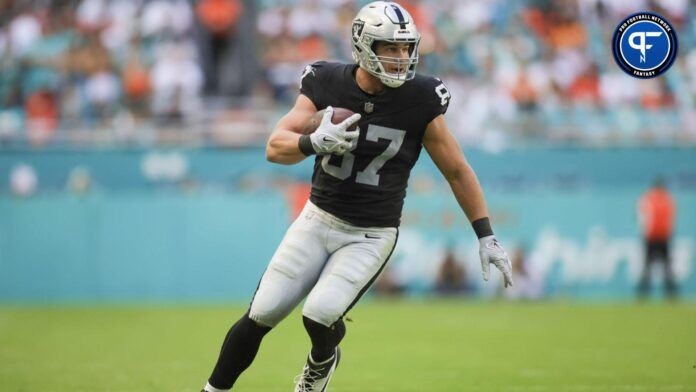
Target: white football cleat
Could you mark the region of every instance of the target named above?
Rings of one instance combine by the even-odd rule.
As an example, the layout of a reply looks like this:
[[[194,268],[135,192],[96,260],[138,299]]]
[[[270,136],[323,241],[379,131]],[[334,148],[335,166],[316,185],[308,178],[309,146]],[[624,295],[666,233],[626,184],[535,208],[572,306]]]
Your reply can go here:
[[[330,359],[318,364],[313,361],[310,354],[303,369],[303,373],[297,376],[294,381],[296,382],[294,392],[326,392],[330,380],[333,373],[337,367],[340,360],[340,349],[336,346],[336,352]]]

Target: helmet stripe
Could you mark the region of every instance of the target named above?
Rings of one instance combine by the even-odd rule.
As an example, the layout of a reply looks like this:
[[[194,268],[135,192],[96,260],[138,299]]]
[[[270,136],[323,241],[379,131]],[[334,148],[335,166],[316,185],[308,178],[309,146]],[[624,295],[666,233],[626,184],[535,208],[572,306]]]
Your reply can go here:
[[[404,24],[406,21],[401,10],[399,6],[395,5],[392,4],[391,6],[395,12],[398,18],[399,24]]]

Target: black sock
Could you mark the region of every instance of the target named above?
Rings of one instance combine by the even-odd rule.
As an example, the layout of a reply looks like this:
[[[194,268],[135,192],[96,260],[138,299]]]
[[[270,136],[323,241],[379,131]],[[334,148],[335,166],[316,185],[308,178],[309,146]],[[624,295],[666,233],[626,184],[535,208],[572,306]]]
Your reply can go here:
[[[258,351],[261,342],[263,338],[272,328],[259,326],[256,322],[250,319],[247,313],[232,326],[227,334],[222,346],[218,360],[208,382],[217,389],[230,389],[242,372],[247,369],[254,359]]]
[[[340,319],[329,327],[327,327],[306,317],[303,317],[303,322],[312,342],[311,356],[314,362],[324,362],[333,356],[336,348],[345,335],[346,331],[345,325],[342,319]]]

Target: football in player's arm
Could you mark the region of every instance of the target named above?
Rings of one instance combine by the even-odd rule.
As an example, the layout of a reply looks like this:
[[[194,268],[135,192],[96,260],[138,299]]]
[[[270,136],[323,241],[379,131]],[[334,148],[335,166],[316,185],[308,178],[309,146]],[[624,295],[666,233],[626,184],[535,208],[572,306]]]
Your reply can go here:
[[[509,257],[498,243],[491,227],[483,194],[476,176],[446,124],[444,116],[450,101],[450,93],[440,79],[415,74],[420,36],[409,13],[396,3],[377,1],[364,6],[353,21],[352,34],[354,64],[319,62],[307,66],[301,77],[300,93],[292,109],[280,119],[267,142],[266,160],[280,164],[295,164],[311,156],[315,159],[310,199],[300,215],[291,225],[263,275],[248,311],[227,333],[216,366],[203,391],[214,392],[229,390],[242,372],[251,364],[265,335],[306,298],[302,311],[304,326],[313,344],[295,387],[295,392],[324,391],[340,359],[339,345],[346,331],[343,319],[383,270],[396,244],[402,209],[409,175],[423,146],[448,182],[456,199],[472,225],[480,244],[479,251],[484,281],[489,279],[491,263],[502,272],[505,288],[513,284]],[[305,124],[320,110],[326,110],[315,132],[304,134]],[[334,107],[347,109],[356,113],[335,125],[332,120]]]

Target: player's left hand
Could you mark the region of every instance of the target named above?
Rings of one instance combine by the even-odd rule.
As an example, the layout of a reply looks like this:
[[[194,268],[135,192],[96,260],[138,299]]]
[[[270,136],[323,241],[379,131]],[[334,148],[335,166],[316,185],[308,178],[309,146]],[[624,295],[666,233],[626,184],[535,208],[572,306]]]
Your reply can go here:
[[[479,238],[480,246],[479,253],[481,261],[483,280],[488,281],[490,274],[490,264],[492,264],[503,273],[505,289],[509,286],[513,286],[511,262],[506,252],[499,244],[494,235]]]

